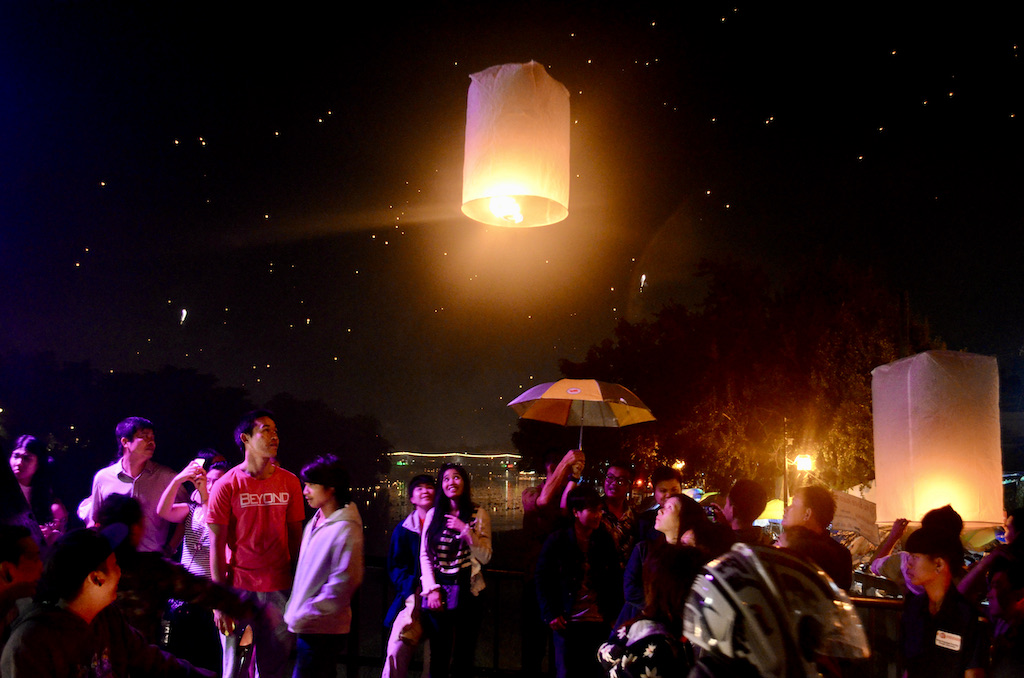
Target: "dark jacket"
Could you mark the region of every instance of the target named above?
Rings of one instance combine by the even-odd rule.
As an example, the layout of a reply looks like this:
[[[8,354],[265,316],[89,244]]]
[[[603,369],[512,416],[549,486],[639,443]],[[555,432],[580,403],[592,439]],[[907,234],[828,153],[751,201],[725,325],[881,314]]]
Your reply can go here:
[[[90,676],[97,675],[125,678],[131,676],[192,678],[197,676],[212,677],[217,674],[195,667],[166,653],[146,642],[140,632],[130,626],[117,606],[109,605],[89,624],[73,613],[60,607],[39,605],[15,622],[11,638],[5,647],[0,664],[3,676],[13,678],[64,678],[68,676]]]
[[[596,529],[591,536],[586,559],[577,542],[575,525],[559,530],[552,534],[545,543],[538,560],[536,575],[538,600],[543,620],[548,623],[560,616],[569,621],[575,595],[583,583],[585,561],[590,567],[590,585],[597,597],[598,607],[605,621],[610,624],[614,621],[622,606],[622,571],[619,565],[618,552],[610,535],[603,529]]]
[[[402,521],[392,532],[387,559],[387,564],[389,577],[396,590],[396,595],[385,617],[384,624],[386,628],[391,628],[397,615],[403,608],[408,597],[419,591],[420,581],[420,536],[418,523],[413,512]]]

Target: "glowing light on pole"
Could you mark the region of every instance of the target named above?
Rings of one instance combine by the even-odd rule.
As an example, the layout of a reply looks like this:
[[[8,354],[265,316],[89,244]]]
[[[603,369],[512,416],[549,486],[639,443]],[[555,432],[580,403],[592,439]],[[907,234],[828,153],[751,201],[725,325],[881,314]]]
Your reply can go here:
[[[564,86],[549,75],[541,64],[532,61],[528,63],[498,65],[472,75],[468,94],[462,212],[473,219],[486,224],[515,227],[531,227],[547,225],[563,220],[568,214],[569,178],[569,92]]]
[[[805,454],[795,456],[794,460],[794,464],[798,472],[808,472],[814,470],[814,462],[812,456]]]

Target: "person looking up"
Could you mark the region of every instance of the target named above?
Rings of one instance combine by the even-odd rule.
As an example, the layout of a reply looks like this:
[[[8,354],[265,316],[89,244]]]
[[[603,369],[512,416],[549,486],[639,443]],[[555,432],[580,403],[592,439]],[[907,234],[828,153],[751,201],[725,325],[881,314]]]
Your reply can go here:
[[[156,445],[153,423],[143,417],[128,417],[117,424],[115,431],[115,437],[118,448],[118,456],[112,465],[99,470],[95,475],[92,483],[90,525],[96,525],[96,513],[103,500],[112,494],[131,496],[139,500],[145,516],[146,531],[139,546],[140,550],[156,552],[168,555],[178,547],[173,543],[170,523],[158,515],[158,508],[163,491],[175,476],[174,470],[153,461]],[[186,501],[187,495],[181,487],[175,499],[179,502]]]
[[[818,486],[805,486],[796,490],[782,520],[783,529],[788,529],[792,526],[806,527],[815,537],[810,541],[802,541],[797,545],[789,548],[820,566],[840,588],[847,590],[851,587],[853,578],[852,556],[849,550],[830,536],[827,530],[835,514],[836,506],[834,497],[828,489]]]
[[[460,678],[467,678],[472,675],[476,640],[480,622],[480,608],[478,596],[484,585],[481,568],[492,556],[490,518],[486,511],[472,502],[469,476],[459,464],[445,464],[439,473],[434,505],[425,518],[424,537],[421,541],[420,562],[424,617],[431,642],[430,678],[445,678],[450,675]]]
[[[302,535],[305,512],[301,485],[298,478],[277,463],[279,437],[272,413],[266,410],[254,410],[243,416],[235,430],[235,441],[244,457],[243,462],[227,471],[213,489],[206,519],[211,532],[211,573],[214,581],[241,589],[263,609],[253,620],[252,629],[255,661],[261,678],[283,678],[290,673],[290,657],[295,641],[283,618]],[[214,619],[223,637],[223,674],[225,678],[236,678],[240,669],[239,641],[245,629],[228,615],[215,610]]]
[[[657,533],[654,527],[656,516],[660,508],[668,497],[681,494],[682,490],[682,477],[680,472],[672,467],[663,465],[658,467],[652,472],[650,480],[653,491],[653,505],[637,516],[634,532],[634,543],[655,537]]]
[[[738,541],[754,545],[771,546],[770,540],[764,531],[752,523],[764,512],[769,497],[763,486],[755,481],[741,478],[734,483],[727,496],[724,506],[712,504],[716,522],[726,523],[734,532]]]
[[[160,517],[173,523],[184,523],[184,537],[180,564],[189,572],[208,581],[212,579],[210,560],[211,533],[205,520],[209,504],[209,494],[229,467],[222,455],[211,449],[204,449],[178,473],[162,494],[158,510]],[[215,669],[221,666],[221,648],[218,631],[214,623],[212,609],[201,605],[175,600],[172,604],[170,619],[172,630],[168,647],[172,653],[204,668]],[[187,502],[178,504],[174,501],[181,486],[189,481],[195,488]]]
[[[382,678],[405,678],[412,655],[423,636],[423,626],[421,619],[420,578],[419,555],[423,528],[427,514],[434,505],[435,479],[428,475],[417,475],[410,480],[408,486],[408,497],[413,509],[392,532],[387,560],[389,577],[396,591],[395,597],[385,617],[385,627],[390,629]],[[424,673],[429,675],[429,666],[425,666]]]

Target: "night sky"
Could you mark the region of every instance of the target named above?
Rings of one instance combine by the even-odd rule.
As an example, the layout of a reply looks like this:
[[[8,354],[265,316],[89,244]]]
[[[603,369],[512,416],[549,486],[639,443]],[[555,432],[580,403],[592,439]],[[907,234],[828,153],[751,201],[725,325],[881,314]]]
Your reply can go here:
[[[293,2],[259,9],[255,4],[168,2],[82,2],[4,2],[0,15],[0,351],[46,352],[115,372],[151,370],[169,364],[215,374],[225,386],[244,386],[258,402],[280,392],[326,400],[344,414],[374,414],[399,449],[509,448],[516,416],[504,405],[532,384],[557,379],[559,358],[579,359],[622,318],[641,320],[669,299],[694,304],[703,294],[692,273],[701,257],[749,261],[781,275],[810,256],[840,257],[876,272],[954,348],[1011,358],[1024,350],[1024,296],[1020,279],[1022,207],[1022,4],[1006,2],[894,9],[887,3],[746,3],[422,3],[366,3],[328,11]],[[572,93],[572,182],[568,220],[539,229],[505,230],[474,223],[459,212],[468,75],[493,65],[534,59]]]

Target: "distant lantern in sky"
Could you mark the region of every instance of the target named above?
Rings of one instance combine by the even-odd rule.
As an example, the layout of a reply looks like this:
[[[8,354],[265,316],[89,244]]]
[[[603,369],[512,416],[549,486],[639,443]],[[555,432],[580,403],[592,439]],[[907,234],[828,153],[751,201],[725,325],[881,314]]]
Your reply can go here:
[[[543,226],[561,221],[568,215],[570,110],[568,89],[549,75],[541,64],[532,61],[528,63],[497,65],[472,75],[468,95],[462,212],[473,219],[486,224],[514,227]]]

